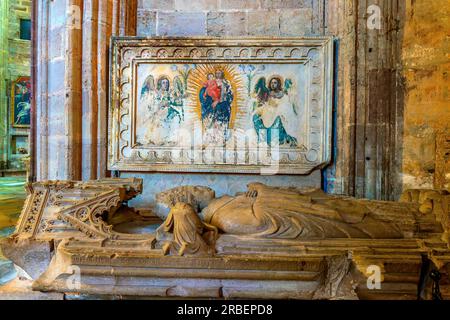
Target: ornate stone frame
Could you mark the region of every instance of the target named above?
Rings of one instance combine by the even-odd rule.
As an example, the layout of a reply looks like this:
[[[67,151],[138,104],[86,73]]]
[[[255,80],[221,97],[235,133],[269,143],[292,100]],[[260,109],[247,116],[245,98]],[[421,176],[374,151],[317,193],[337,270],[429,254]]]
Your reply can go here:
[[[333,37],[293,38],[209,38],[205,37],[185,38],[159,38],[113,37],[111,47],[111,73],[108,136],[108,169],[124,171],[154,171],[199,172],[254,173],[261,173],[262,164],[196,164],[189,161],[189,157],[183,154],[182,161],[174,162],[172,158],[172,151],[162,148],[146,149],[133,145],[132,134],[135,117],[135,80],[136,64],[144,62],[171,63],[177,62],[188,63],[292,63],[302,63],[310,66],[309,72],[308,95],[304,127],[308,135],[306,149],[288,153],[288,149],[280,149],[280,156],[278,174],[306,174],[329,163],[331,154],[331,128],[333,61]],[[315,72],[313,77],[313,69],[320,70]]]

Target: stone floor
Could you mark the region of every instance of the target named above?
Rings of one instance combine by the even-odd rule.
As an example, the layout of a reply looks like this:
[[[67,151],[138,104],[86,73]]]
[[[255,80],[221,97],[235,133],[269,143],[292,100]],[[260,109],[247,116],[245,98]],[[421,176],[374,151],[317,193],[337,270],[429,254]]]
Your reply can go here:
[[[0,238],[9,236],[14,230],[15,225],[20,214],[26,195],[24,188],[25,181],[25,177],[0,177]],[[0,249],[0,286],[10,281],[16,277],[16,271],[12,262],[6,259],[2,254]]]
[[[25,177],[2,177],[0,180],[0,237],[5,236],[4,229],[10,227],[14,227],[20,214],[24,201],[26,197],[26,193],[24,189]]]

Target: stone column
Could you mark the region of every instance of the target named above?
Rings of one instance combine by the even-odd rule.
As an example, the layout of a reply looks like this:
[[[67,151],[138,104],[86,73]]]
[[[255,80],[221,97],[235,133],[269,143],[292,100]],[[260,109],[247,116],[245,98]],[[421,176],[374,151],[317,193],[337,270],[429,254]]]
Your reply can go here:
[[[65,127],[66,145],[63,147],[67,150],[65,155],[66,159],[66,175],[68,179],[77,180],[81,180],[81,170],[82,152],[81,148],[82,134],[82,77],[81,79],[83,46],[82,35],[82,26],[83,0],[67,0],[66,11],[67,16],[66,27],[67,37],[65,55],[65,72],[64,77],[65,91],[65,116],[66,128]]]
[[[36,114],[38,118],[38,123],[36,127],[36,141],[38,169],[38,179],[81,179],[81,58],[82,50],[81,17],[83,0],[44,1],[44,0],[39,3],[37,43],[38,48],[37,77],[37,87]]]
[[[36,127],[37,169],[37,179],[79,179],[81,175],[80,165],[81,161],[81,76],[80,78],[82,45],[81,36],[81,24],[82,0],[76,0],[48,1],[42,0],[39,5],[37,52],[38,56],[37,69],[37,97],[36,104],[38,123]]]
[[[124,36],[131,36],[136,35],[137,21],[137,0],[120,0],[120,10],[119,31],[119,35]]]
[[[327,19],[329,33],[338,36],[337,56],[336,99],[336,147],[334,164],[326,172],[330,187],[326,191],[376,199],[392,199],[399,195],[401,191],[397,186],[401,144],[402,108],[403,104],[401,84],[402,82],[399,70],[400,46],[402,37],[399,23],[404,20],[404,5],[402,1],[360,0],[337,0],[328,2]],[[372,11],[367,9],[374,5],[381,22],[381,28],[368,28],[368,20]]]
[[[87,0],[84,2],[83,19],[83,42],[82,73],[82,129],[82,180],[95,179],[97,175],[97,130],[98,108],[98,65],[97,61],[98,55],[98,18],[99,0]]]
[[[8,143],[7,139],[8,135],[8,105],[6,88],[7,88],[5,80],[6,78],[6,72],[8,49],[8,36],[7,32],[8,28],[8,24],[9,0],[2,0],[0,3],[0,169],[2,164],[6,164],[8,152]]]
[[[83,43],[85,47],[83,51],[82,64],[83,94],[82,105],[83,123],[82,127],[83,136],[82,179],[93,179],[102,178],[107,175],[107,114],[109,98],[109,52],[111,35],[135,35],[136,29],[135,25],[137,6],[136,1],[110,0],[87,0],[84,5],[83,16]]]
[[[44,0],[39,0],[37,4],[37,20],[34,25],[36,29],[37,38],[34,44],[36,47],[36,71],[37,79],[35,79],[36,89],[34,96],[36,103],[36,127],[34,132],[35,150],[34,159],[36,171],[36,176],[37,180],[48,178],[48,130],[49,126],[48,109],[48,92],[49,88],[48,83],[49,59],[49,22],[50,10],[48,1]],[[58,37],[59,42],[63,39]]]
[[[137,1],[111,0],[66,0],[56,1],[40,0],[38,4],[37,39],[37,57],[36,144],[37,179],[97,179],[107,175],[106,165],[107,149],[107,116],[109,72],[109,51],[110,37],[115,34],[134,35],[136,31],[136,23]]]
[[[109,56],[110,38],[114,34],[112,29],[114,17],[113,14],[113,6],[114,2],[118,2],[118,0],[113,1],[109,0],[99,0],[99,7],[100,9],[98,17],[99,17],[97,50],[98,58],[98,72],[97,76],[98,88],[97,94],[98,104],[97,131],[97,163],[96,178],[104,178],[107,174],[107,143],[108,125],[107,121],[109,97]]]
[[[354,170],[355,118],[356,94],[355,90],[356,86],[356,45],[355,40],[356,34],[357,0],[339,0],[337,1],[329,1],[327,9],[327,32],[328,34],[337,36],[335,67],[335,103],[334,105],[336,116],[333,135],[335,139],[333,154],[333,164],[326,170],[328,184],[325,188],[327,192],[339,194],[354,194],[355,190],[354,181]]]

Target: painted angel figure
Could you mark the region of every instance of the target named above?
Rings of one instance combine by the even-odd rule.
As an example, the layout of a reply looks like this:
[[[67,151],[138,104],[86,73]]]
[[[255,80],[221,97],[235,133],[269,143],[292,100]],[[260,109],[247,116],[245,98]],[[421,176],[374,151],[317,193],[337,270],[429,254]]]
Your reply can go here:
[[[150,74],[145,80],[142,86],[141,90],[140,99],[140,103],[145,106],[148,111],[147,115],[150,116],[154,113],[154,109],[155,91],[155,86],[154,77]]]
[[[173,82],[174,83],[174,87],[172,93],[172,98],[168,118],[172,119],[176,117],[180,124],[184,119],[184,100],[187,96],[187,93],[185,91],[185,86],[179,76],[175,76]]]
[[[269,86],[266,85],[266,77],[259,78],[255,86],[254,92],[256,96],[257,102],[256,109],[253,114],[253,122],[256,133],[258,137],[258,142],[264,141],[269,145],[277,144],[282,145],[288,145],[291,147],[296,147],[300,138],[298,124],[298,108],[293,90],[294,85],[292,79],[285,79],[284,85],[280,76],[272,76],[269,80]]]
[[[179,77],[174,78],[172,86],[169,77],[162,75],[157,79],[156,84],[153,75],[148,75],[141,88],[140,102],[144,108],[146,114],[138,115],[141,118],[140,125],[143,131],[140,135],[143,137],[144,142],[156,145],[165,145],[170,144],[177,139],[176,131],[179,127],[184,118],[183,103],[185,96],[183,84]]]

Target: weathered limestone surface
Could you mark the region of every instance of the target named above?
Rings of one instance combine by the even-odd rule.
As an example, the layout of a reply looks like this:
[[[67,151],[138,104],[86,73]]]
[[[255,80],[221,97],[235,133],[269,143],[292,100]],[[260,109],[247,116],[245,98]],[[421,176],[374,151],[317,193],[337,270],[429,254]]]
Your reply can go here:
[[[207,34],[213,36],[242,36],[247,34],[247,17],[245,12],[209,12],[207,18]]]
[[[39,277],[46,269],[51,260],[53,253],[53,241],[30,241],[26,239],[24,240],[14,240],[7,245],[3,246],[2,247],[3,254],[11,260],[15,261],[15,264],[24,269],[31,278],[35,279]],[[7,242],[10,240],[1,240]]]
[[[107,106],[108,99],[109,45],[111,35],[132,35],[136,33],[137,1],[117,0],[113,1],[103,0],[82,1],[78,0],[37,1],[37,44],[36,64],[38,77],[36,97],[37,102],[36,154],[35,172],[38,179],[56,179],[60,178],[85,179],[93,179],[106,176]]]
[[[233,36],[257,35],[272,36],[282,35],[286,36],[315,35],[323,35],[322,28],[317,22],[323,15],[324,8],[311,0],[301,1],[243,1],[229,0],[219,1],[215,0],[189,1],[176,0],[170,1],[139,0],[138,5],[138,25],[137,34],[142,36],[157,35],[170,35],[179,36],[188,35]]]
[[[141,180],[108,179],[101,181],[76,182],[68,181],[46,181],[28,185],[29,195],[14,235],[0,243],[9,257],[20,263],[21,250],[28,250],[21,243],[38,243],[43,240],[53,243],[53,254],[46,270],[33,279],[32,290],[64,293],[71,295],[103,295],[137,297],[271,298],[322,299],[416,299],[424,256],[428,257],[435,269],[441,273],[441,291],[444,298],[450,295],[449,205],[450,195],[445,190],[409,190],[402,198],[402,203],[364,200],[328,195],[319,190],[269,187],[258,183],[249,185],[247,193],[216,198],[209,188],[186,186],[167,191],[158,197],[170,207],[170,213],[157,230],[146,233],[120,233],[110,222],[114,216],[123,215],[133,218],[133,210],[124,203],[143,191]],[[373,265],[381,269],[381,290],[371,290],[365,286]],[[420,289],[422,298],[429,299],[427,291],[432,284],[426,280]],[[29,261],[25,261],[24,270],[29,270]],[[30,253],[37,251],[29,246]]]
[[[449,76],[450,62],[448,56],[450,45],[447,29],[450,23],[450,1],[445,0],[437,1],[406,1],[406,17],[402,50],[402,61],[405,80],[406,91],[404,117],[404,146],[403,150],[402,179],[405,188],[450,188],[450,137]]]
[[[294,9],[283,12],[280,17],[280,21],[284,21],[280,25],[280,32],[282,36],[308,35],[312,35],[312,22],[313,16],[312,9]]]
[[[280,35],[280,17],[276,14],[271,11],[267,10],[253,10],[248,12],[247,19],[248,26],[247,27],[249,35],[254,36],[263,36],[268,34],[273,35]]]
[[[156,36],[157,15],[156,11],[150,11],[139,9],[138,8],[137,17],[137,33],[141,36]]]
[[[159,12],[158,15],[158,23],[157,34],[167,36],[187,36],[204,35],[206,27],[205,17],[205,13],[201,12],[186,12],[181,15],[175,12]]]

